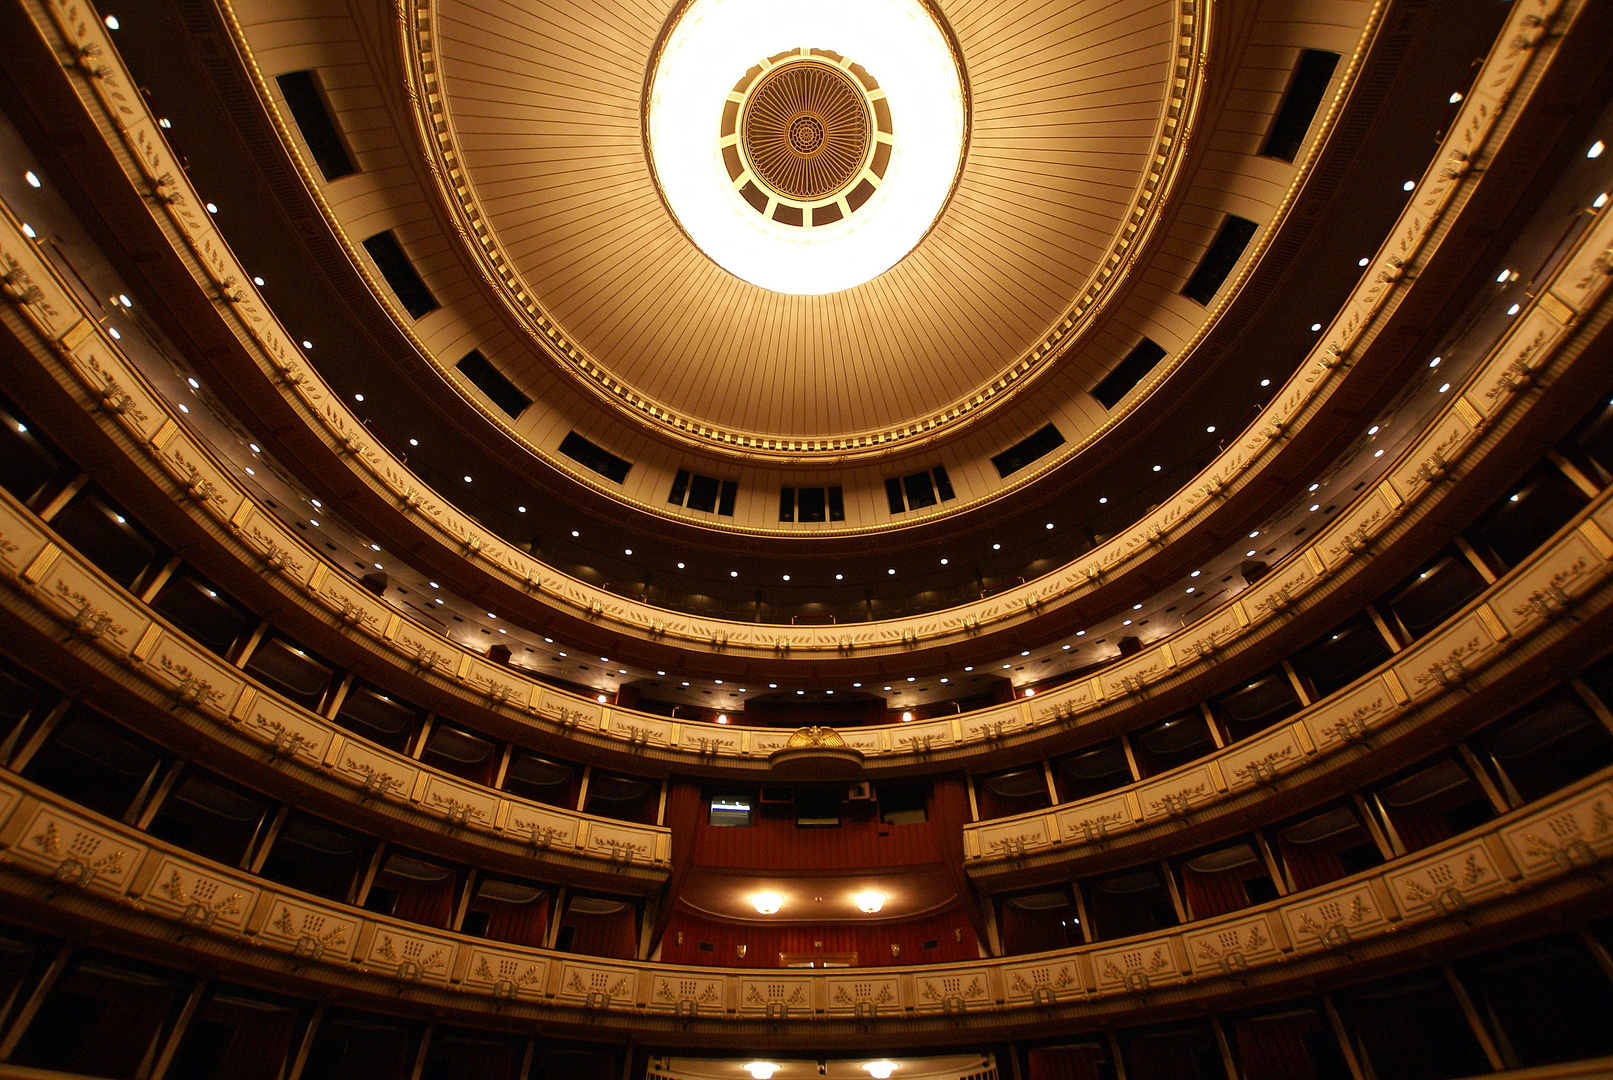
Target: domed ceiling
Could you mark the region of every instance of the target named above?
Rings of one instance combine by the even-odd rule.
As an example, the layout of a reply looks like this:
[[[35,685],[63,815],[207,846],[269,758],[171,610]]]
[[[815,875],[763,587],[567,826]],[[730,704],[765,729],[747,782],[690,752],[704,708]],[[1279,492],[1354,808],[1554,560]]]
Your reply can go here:
[[[1170,101],[1179,9],[1169,0],[1116,5],[1101,2],[961,3],[931,14],[954,46],[966,96],[967,145],[948,202],[912,250],[884,272],[850,288],[810,296],[760,287],[726,270],[690,238],[664,199],[646,151],[645,107],[655,61],[678,18],[657,0],[509,4],[492,0],[440,0],[415,43],[435,66],[437,97],[426,95],[442,151],[449,156],[449,184],[495,268],[505,259],[510,272],[491,275],[582,374],[663,423],[674,417],[768,450],[777,438],[866,442],[886,431],[990,404],[992,384],[1046,356],[1136,245],[1141,209],[1157,191],[1158,150],[1178,120]],[[780,41],[780,49],[823,49],[858,60],[856,28],[810,41]],[[720,139],[721,110],[688,119],[689,138],[703,144]],[[744,62],[712,76],[732,88],[746,79]],[[887,72],[868,71],[880,83],[898,78],[895,62],[885,58]],[[895,111],[894,143],[902,153],[903,113]],[[518,384],[535,374],[505,371]]]

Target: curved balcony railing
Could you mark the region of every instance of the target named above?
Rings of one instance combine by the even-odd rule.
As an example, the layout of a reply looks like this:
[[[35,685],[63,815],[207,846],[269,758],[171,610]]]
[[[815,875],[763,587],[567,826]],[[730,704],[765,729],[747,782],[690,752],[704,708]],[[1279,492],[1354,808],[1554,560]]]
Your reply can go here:
[[[1102,849],[1111,856],[1133,839],[1159,846],[1158,831],[1236,814],[1238,828],[1248,825],[1249,803],[1275,788],[1301,786],[1372,749],[1379,753],[1444,718],[1452,703],[1536,658],[1575,629],[1591,624],[1611,604],[1605,587],[1613,569],[1613,490],[1608,490],[1544,546],[1442,625],[1383,665],[1288,721],[1175,770],[1093,798],[964,826],[964,862],[976,879],[1069,861]],[[594,860],[614,867],[668,869],[671,831],[567,811],[466,782],[353,735],[332,721],[288,702],[180,632],[54,536],[8,494],[0,493],[0,574],[17,599],[73,638],[115,660],[135,681],[213,738],[221,728],[256,744],[291,770],[336,781],[361,799],[418,812],[472,836],[488,836],[525,845],[537,860]]]
[[[1246,828],[1249,798],[1299,786],[1364,753],[1368,744],[1378,751],[1442,718],[1451,701],[1487,684],[1490,668],[1518,668],[1543,644],[1543,631],[1576,612],[1605,608],[1604,586],[1613,570],[1613,490],[1603,494],[1553,540],[1441,626],[1355,682],[1271,728],[1176,769],[1095,797],[965,826],[965,857],[974,876],[1073,859],[1097,850],[1126,845],[1128,834],[1148,834],[1156,845],[1158,829],[1236,812]]]
[[[1301,367],[1248,431],[1174,498],[1127,530],[1059,570],[986,600],[909,619],[844,626],[780,626],[698,618],[626,599],[558,573],[479,525],[428,488],[368,435],[361,422],[321,380],[251,285],[251,274],[238,265],[123,71],[99,22],[73,18],[63,0],[51,0],[35,18],[56,49],[75,59],[73,89],[108,133],[132,184],[151,195],[154,217],[217,303],[221,318],[254,354],[266,390],[281,396],[369,493],[401,519],[484,576],[499,593],[627,636],[723,656],[777,660],[904,655],[1023,624],[1054,608],[1071,604],[1148,563],[1153,553],[1209,525],[1218,508],[1281,461],[1287,437],[1336,398],[1355,370],[1353,358],[1365,353],[1483,180],[1483,161],[1502,144],[1554,54],[1560,35],[1545,33],[1548,21],[1567,31],[1577,7],[1548,0],[1519,4],[1470,91],[1439,153],[1366,275]]]
[[[487,836],[519,844],[539,863],[562,857],[569,862],[667,872],[670,855],[670,829],[630,823],[523,799],[454,777],[404,755],[359,738],[328,719],[289,702],[177,630],[50,533],[8,494],[0,491],[0,575],[19,601],[50,617],[66,634],[112,657],[158,698],[260,746],[286,767],[308,770],[346,785],[358,798],[412,811],[452,826],[464,837]]]
[[[702,968],[604,959],[512,946],[425,928],[309,896],[196,857],[70,804],[23,780],[0,777],[0,885],[17,903],[42,901],[75,917],[115,924],[119,932],[166,940],[179,933],[217,958],[283,973],[289,963],[300,981],[340,985],[345,993],[400,996],[448,1011],[501,1011],[506,1017],[597,1031],[630,1029],[676,1042],[717,1036],[726,1028],[787,1036],[826,1032],[854,1041],[925,1031],[972,1037],[976,1029],[1014,1021],[1093,1017],[1136,1006],[1138,995],[1210,999],[1234,985],[1309,979],[1366,955],[1419,955],[1432,943],[1483,926],[1606,896],[1605,866],[1613,851],[1613,777],[1607,769],[1540,801],[1430,848],[1330,885],[1229,915],[1143,936],[1042,954],[901,969],[870,967],[838,972]]]
[[[1013,745],[1102,718],[1200,675],[1258,642],[1295,613],[1338,591],[1369,562],[1358,555],[1395,537],[1453,487],[1442,481],[1466,474],[1497,439],[1561,376],[1603,319],[1598,310],[1609,279],[1598,260],[1613,239],[1613,220],[1604,210],[1560,265],[1556,273],[1412,447],[1390,465],[1387,474],[1266,577],[1189,626],[1088,679],[1039,696],[939,721],[859,728],[844,735],[874,765],[957,758],[984,746]],[[373,595],[252,499],[135,368],[7,214],[0,215],[0,246],[10,263],[7,295],[59,372],[93,403],[97,420],[169,487],[185,508],[250,565],[264,566],[278,588],[324,615],[349,637],[416,677],[429,678],[475,708],[548,731],[707,769],[720,762],[758,768],[788,737],[787,733],[684,721],[608,706],[551,686],[458,645]]]

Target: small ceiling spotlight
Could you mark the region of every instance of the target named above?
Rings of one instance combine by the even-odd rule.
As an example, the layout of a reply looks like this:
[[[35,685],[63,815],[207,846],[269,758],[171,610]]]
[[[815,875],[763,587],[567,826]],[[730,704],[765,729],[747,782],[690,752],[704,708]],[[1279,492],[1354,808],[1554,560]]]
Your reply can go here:
[[[754,894],[749,898],[756,911],[760,914],[769,915],[777,913],[782,906],[784,898],[776,892],[768,891]],[[764,1074],[753,1073],[753,1075],[760,1075],[771,1076],[771,1072]],[[777,1066],[767,1066],[772,1069]]]
[[[853,898],[854,902],[860,911],[870,914],[880,912],[887,898],[886,894],[873,890],[867,890],[855,894]]]

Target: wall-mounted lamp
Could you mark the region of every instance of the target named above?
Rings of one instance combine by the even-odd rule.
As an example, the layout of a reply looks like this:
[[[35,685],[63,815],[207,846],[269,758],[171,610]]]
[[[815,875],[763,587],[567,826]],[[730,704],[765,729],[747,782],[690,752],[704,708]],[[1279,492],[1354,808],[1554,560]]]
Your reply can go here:
[[[753,895],[749,898],[758,914],[769,915],[779,912],[784,898],[776,892],[762,892]]]
[[[781,1067],[771,1062],[753,1061],[744,1066],[747,1072],[756,1080],[769,1080]]]
[[[887,898],[886,894],[873,890],[868,890],[855,894],[853,898],[854,902],[859,909],[866,913],[876,913],[880,911]]]

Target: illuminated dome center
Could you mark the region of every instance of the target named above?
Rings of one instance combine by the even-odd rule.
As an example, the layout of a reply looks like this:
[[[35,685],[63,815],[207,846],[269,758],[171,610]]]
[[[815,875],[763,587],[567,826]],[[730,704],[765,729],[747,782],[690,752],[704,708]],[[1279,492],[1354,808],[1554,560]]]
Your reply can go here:
[[[674,21],[650,76],[646,130],[651,164],[668,207],[690,238],[721,267],[755,285],[781,293],[820,294],[854,287],[891,268],[922,239],[943,207],[960,170],[966,126],[964,83],[947,35],[921,0],[830,0],[812,5],[781,7],[764,0],[691,0]]]

